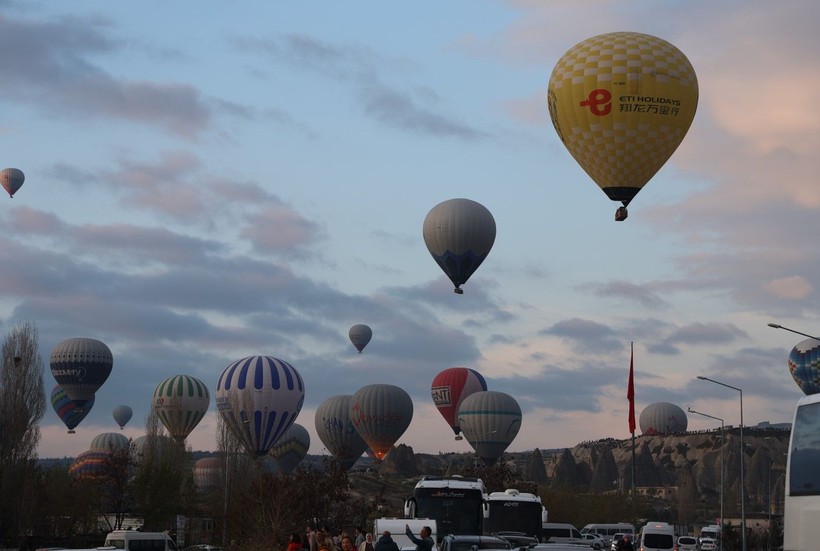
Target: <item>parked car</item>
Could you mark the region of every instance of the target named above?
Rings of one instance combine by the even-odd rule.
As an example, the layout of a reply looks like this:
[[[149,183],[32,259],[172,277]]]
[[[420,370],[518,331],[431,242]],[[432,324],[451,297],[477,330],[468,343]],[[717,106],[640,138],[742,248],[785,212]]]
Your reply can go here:
[[[532,536],[528,536],[523,532],[502,531],[491,535],[504,539],[514,548],[527,547],[531,545],[539,543],[537,539]]]
[[[607,546],[610,542],[605,541],[601,535],[597,533],[588,532],[582,534],[582,538],[589,543],[590,547],[596,550],[600,550]]]
[[[441,539],[439,547],[440,551],[472,551],[489,549],[498,550],[509,550],[512,548],[509,542],[502,538],[491,536],[465,535],[448,535]]]
[[[700,539],[700,551],[715,551],[719,548],[718,543],[715,539],[711,538],[704,538],[706,537]]]
[[[677,542],[678,551],[700,551],[700,547],[699,542],[697,538],[692,536],[679,536]]]

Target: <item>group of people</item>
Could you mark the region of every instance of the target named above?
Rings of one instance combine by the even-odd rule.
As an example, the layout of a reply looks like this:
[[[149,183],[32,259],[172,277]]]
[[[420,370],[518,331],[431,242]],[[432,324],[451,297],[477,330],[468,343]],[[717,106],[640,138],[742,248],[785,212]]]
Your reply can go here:
[[[309,525],[304,537],[297,533],[292,533],[286,551],[400,551],[398,544],[393,540],[390,531],[384,531],[375,543],[371,533],[364,533],[360,527],[356,527],[353,536],[344,531],[334,538],[326,526],[319,529]],[[419,538],[415,536],[408,525],[406,525],[406,535],[416,546],[416,551],[434,551],[435,543],[431,536],[432,530],[426,525],[421,530]]]

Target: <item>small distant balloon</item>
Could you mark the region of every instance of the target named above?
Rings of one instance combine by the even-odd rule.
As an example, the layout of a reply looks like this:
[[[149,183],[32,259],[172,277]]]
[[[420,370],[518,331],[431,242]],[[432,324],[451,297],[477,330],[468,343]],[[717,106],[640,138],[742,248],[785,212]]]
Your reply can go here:
[[[494,243],[496,235],[496,226],[494,218],[488,209],[479,203],[468,199],[458,198],[441,202],[430,210],[423,223],[423,237],[429,252],[439,266],[455,286],[454,290],[455,294],[464,294],[460,286],[466,282],[487,257]]]
[[[80,423],[90,412],[94,404],[94,397],[87,401],[83,408],[78,408],[74,402],[70,400],[61,385],[56,384],[51,393],[51,401],[53,408],[57,415],[66,426],[68,430],[68,434],[75,434],[74,430]]]
[[[349,338],[360,354],[370,341],[372,337],[372,331],[369,326],[362,324],[352,325],[349,331]]]
[[[18,191],[23,184],[25,179],[24,173],[20,170],[16,168],[6,168],[0,172],[0,183],[11,198]]]
[[[113,417],[121,429],[124,429],[124,427],[128,422],[131,418],[133,414],[132,408],[126,405],[121,405],[114,408],[112,412]]]

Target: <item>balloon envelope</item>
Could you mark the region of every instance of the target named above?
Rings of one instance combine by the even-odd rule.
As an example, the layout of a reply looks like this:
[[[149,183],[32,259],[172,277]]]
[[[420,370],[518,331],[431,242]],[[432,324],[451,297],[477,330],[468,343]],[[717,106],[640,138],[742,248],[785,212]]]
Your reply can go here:
[[[349,338],[360,354],[370,341],[372,337],[372,330],[368,325],[358,324],[352,326],[349,331]]]
[[[198,379],[187,375],[177,375],[169,378],[160,383],[156,388],[153,395],[153,408],[157,415],[172,437],[179,442],[183,441],[198,424],[206,413],[210,403],[210,394],[204,383]]]
[[[694,118],[698,99],[698,83],[693,67],[684,54],[665,40],[649,35],[632,32],[613,32],[592,37],[574,46],[561,57],[551,74],[547,94],[550,116],[560,138],[574,158],[611,200],[622,202],[625,207],[671,156],[683,139]]]
[[[9,195],[11,198],[18,191],[23,184],[25,179],[24,173],[20,170],[16,168],[6,168],[0,172],[0,183]]]
[[[194,463],[193,470],[193,476],[196,487],[201,491],[218,488],[224,486],[224,467],[223,460],[218,457],[206,457],[198,460]]]
[[[521,426],[522,415],[520,407],[516,400],[509,395],[502,392],[492,391],[481,391],[473,394],[464,399],[459,409],[458,418],[463,434],[481,459],[488,465],[494,463],[508,447],[517,435]]]
[[[806,395],[810,395],[820,392],[820,341],[810,338],[801,342],[792,349],[789,355],[788,364],[789,370],[795,382]]]
[[[294,422],[303,405],[305,389],[303,381],[297,370],[285,361],[269,356],[250,356],[230,364],[219,377],[216,395],[218,411],[237,438],[241,440],[249,453],[265,455]]]
[[[409,426],[413,415],[413,405],[412,400],[406,391],[397,386],[388,384],[372,384],[361,388],[353,396],[351,400],[350,416],[356,430],[369,447],[373,450],[378,460],[382,460],[392,448],[395,443],[403,434]]]
[[[112,432],[107,432],[96,435],[92,440],[89,449],[110,452],[122,450],[129,451],[130,442],[127,436],[120,433]]]
[[[351,407],[352,395],[336,395],[328,398],[320,404],[315,413],[315,429],[321,441],[329,452],[336,458],[345,469],[350,469],[368,448],[368,444],[364,441],[354,426],[351,416]]]
[[[110,455],[110,452],[99,450],[88,450],[77,456],[74,461],[69,467],[68,472],[71,477],[76,480],[98,480],[106,478],[110,472],[108,463]]]
[[[112,412],[112,416],[122,430],[131,418],[133,414],[132,408],[126,405],[121,405],[115,407]]]
[[[144,435],[134,439],[131,448],[131,456],[132,460],[135,465],[140,465],[145,462],[153,462],[157,463],[172,459],[177,455],[178,449],[178,445],[176,441],[168,436],[156,434],[158,435]]]
[[[461,430],[457,417],[459,406],[466,397],[474,393],[487,390],[487,385],[483,376],[475,370],[463,367],[453,367],[441,371],[434,379],[431,386],[431,393],[433,401],[439,411],[457,436]]]
[[[456,198],[439,203],[428,212],[423,224],[423,238],[430,254],[455,286],[455,292],[461,294],[460,286],[465,283],[486,258],[492,248],[496,234],[496,226],[492,214],[481,204],[468,199]]]
[[[70,400],[61,385],[56,384],[51,393],[51,401],[53,408],[57,415],[67,427],[69,434],[73,434],[75,429],[80,423],[90,412],[94,404],[94,397],[87,401],[83,408],[78,408],[75,403]]]
[[[277,462],[280,473],[289,474],[301,461],[307,455],[310,445],[310,436],[307,430],[300,424],[294,423],[273,446],[269,453]]]
[[[52,351],[50,358],[50,369],[55,379],[63,388],[68,396],[79,408],[83,408],[107,379],[111,372],[113,364],[113,357],[109,348],[99,340],[88,338],[71,338],[58,343]]]
[[[688,424],[688,420],[685,412],[678,406],[674,404],[666,402],[658,402],[649,405],[642,410],[639,417],[639,424],[642,434],[646,435],[669,434],[680,434],[686,432]]]

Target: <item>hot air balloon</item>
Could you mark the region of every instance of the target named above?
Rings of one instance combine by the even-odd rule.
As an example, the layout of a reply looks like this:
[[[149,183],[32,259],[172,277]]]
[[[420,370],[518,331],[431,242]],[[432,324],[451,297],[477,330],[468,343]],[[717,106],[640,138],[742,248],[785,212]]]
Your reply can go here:
[[[320,404],[315,413],[315,429],[321,441],[329,452],[340,462],[344,469],[349,470],[363,454],[369,446],[361,437],[354,426],[351,417],[351,407],[352,395],[337,395],[327,399]]]
[[[412,400],[406,391],[397,386],[388,384],[372,384],[361,388],[352,396],[350,408],[350,416],[354,427],[365,442],[374,452],[378,460],[382,460],[409,426],[413,415],[413,405]]]
[[[820,392],[820,341],[810,338],[802,341],[793,348],[789,354],[788,363],[789,370],[793,378],[804,394],[809,395]]]
[[[293,424],[303,405],[305,390],[303,380],[295,368],[283,360],[268,356],[250,356],[230,364],[218,379],[216,398],[218,411],[237,438],[241,440],[249,453],[263,456]]]
[[[300,424],[294,423],[271,448],[269,455],[277,461],[279,471],[283,474],[289,474],[299,463],[306,456],[310,446],[310,436],[307,430]]]
[[[361,354],[363,350],[370,341],[372,337],[372,330],[368,325],[358,324],[352,326],[349,331],[349,338],[355,347],[359,352]]]
[[[205,491],[216,488],[221,488],[224,484],[224,465],[223,460],[219,457],[206,457],[198,460],[194,463],[193,470],[193,474],[194,482],[198,490]]]
[[[614,32],[593,37],[579,43],[561,57],[551,75],[547,92],[547,101],[552,122],[561,140],[578,163],[611,200],[624,204],[616,213],[616,220],[624,220],[627,216],[626,206],[671,156],[682,141],[694,118],[698,99],[698,84],[694,69],[684,54],[673,45],[657,37],[633,32]]]
[[[204,383],[196,378],[186,375],[177,375],[166,379],[157,386],[153,395],[153,408],[157,415],[172,437],[179,442],[183,441],[198,424],[206,413],[210,403],[210,394]]]
[[[500,457],[517,435],[521,427],[522,413],[519,405],[513,397],[503,392],[491,391],[481,391],[473,394],[464,399],[461,405],[457,416],[462,432],[479,457],[488,465],[492,464]]]
[[[453,367],[441,371],[434,379],[431,386],[431,393],[433,401],[439,411],[456,435],[456,440],[463,439],[459,434],[461,430],[458,421],[457,414],[460,405],[465,398],[473,393],[487,390],[487,384],[482,375],[475,370],[463,367]]]
[[[133,414],[132,408],[126,405],[121,405],[114,408],[112,412],[112,415],[114,419],[122,430],[124,427],[128,422],[131,418]]]
[[[129,451],[130,443],[128,437],[127,437],[120,433],[110,432],[106,432],[97,435],[92,440],[89,449],[109,452],[120,451]]]
[[[18,191],[23,184],[25,179],[25,175],[22,171],[16,168],[6,168],[0,172],[0,183],[9,195],[11,198]]]
[[[493,245],[496,234],[495,220],[489,210],[479,203],[468,199],[458,198],[441,202],[430,210],[423,223],[423,238],[431,255],[455,286],[454,293],[464,294],[460,286],[466,282],[487,257]]]
[[[56,384],[51,393],[51,403],[56,413],[66,426],[68,430],[68,434],[75,434],[74,428],[78,426],[83,419],[89,414],[94,403],[94,396],[87,402],[83,408],[79,408],[69,399],[61,385]]]
[[[643,409],[639,418],[639,424],[642,434],[646,435],[669,434],[680,434],[686,432],[688,424],[686,413],[678,406],[674,404],[666,402],[657,402],[650,405]]]
[[[71,477],[76,480],[100,480],[108,477],[110,473],[109,462],[110,452],[99,450],[89,450],[78,455],[69,467],[68,472]]]
[[[56,381],[61,385],[69,399],[73,401],[79,410],[86,407],[87,402],[93,398],[95,393],[107,379],[111,372],[113,364],[113,357],[111,351],[105,344],[98,340],[90,338],[70,338],[57,344],[52,351],[50,358],[50,369]]]

